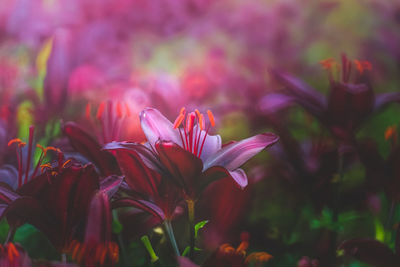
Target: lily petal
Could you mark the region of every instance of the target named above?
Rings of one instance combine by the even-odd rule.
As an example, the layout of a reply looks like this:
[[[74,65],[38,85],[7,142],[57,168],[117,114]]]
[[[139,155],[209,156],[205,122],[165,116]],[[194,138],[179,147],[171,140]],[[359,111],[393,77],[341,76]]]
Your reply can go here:
[[[148,201],[142,200],[138,200],[131,198],[122,198],[117,200],[112,203],[112,208],[129,207],[134,207],[149,213],[156,217],[160,220],[160,222],[164,221],[166,217],[163,211],[156,205]]]
[[[161,178],[160,174],[151,169],[146,166],[136,152],[131,150],[126,150],[122,149],[116,151],[116,157],[120,167],[125,177],[127,184],[135,191],[141,194],[148,195],[152,196],[157,195],[157,186]]]
[[[389,93],[385,93],[379,94],[376,96],[374,108],[376,110],[380,110],[384,108],[390,104],[395,103],[400,103],[400,93],[398,92],[391,92]]]
[[[220,166],[213,166],[202,173],[201,177],[200,178],[195,180],[196,184],[195,188],[197,189],[197,193],[199,194],[200,193],[207,188],[208,185],[215,181],[220,180],[224,178],[233,178],[230,172],[224,168]]]
[[[210,156],[204,163],[204,169],[207,169],[212,166],[222,166],[231,171],[235,170],[242,165],[248,160],[254,156],[262,150],[276,143],[280,139],[277,135],[270,133],[264,133],[236,142],[230,144],[226,146],[221,149],[216,153]]]
[[[115,159],[109,152],[101,150],[101,145],[87,133],[75,123],[71,122],[68,122],[63,125],[63,131],[68,138],[69,138],[70,142],[74,149],[93,162],[100,170],[103,175],[108,176],[114,174],[119,174],[118,166],[117,165]]]
[[[217,151],[221,149],[222,145],[222,143],[220,135],[207,135],[202,152],[200,157],[203,161],[203,162],[212,155],[216,153]]]
[[[140,144],[136,143],[122,142],[112,142],[107,144],[102,148],[105,150],[109,150],[113,151],[123,150],[132,151],[132,153],[136,152],[140,157],[142,161],[146,164],[146,166],[160,173],[161,173],[165,170],[164,169],[158,158],[156,156],[154,152],[149,148],[145,145]]]
[[[196,179],[201,175],[203,169],[203,165],[202,161],[193,154],[174,143],[170,142],[157,142],[156,145],[156,149],[160,157],[161,161],[178,184],[182,185],[185,189],[186,193],[191,193],[194,191],[192,190]]]
[[[267,113],[265,114],[270,114],[276,112],[278,112],[291,106],[295,103],[295,99],[294,97],[283,94],[277,93],[271,93],[261,98],[260,102],[258,104],[261,111]]]
[[[287,73],[275,70],[272,70],[271,73],[276,80],[286,87],[289,94],[293,96],[296,102],[300,105],[306,109],[312,114],[319,118],[323,113],[326,106],[325,98],[322,94],[305,83],[299,79]]]
[[[9,188],[8,187],[7,185],[0,184],[0,202],[7,204],[9,204],[19,198],[20,196]]]
[[[93,241],[97,243],[110,241],[111,237],[111,210],[109,202],[108,195],[102,191],[98,191],[92,198],[90,202],[90,206],[88,216],[87,224],[85,234],[85,241],[88,242],[93,242]]]
[[[145,108],[140,114],[141,127],[148,141],[151,145],[153,147],[158,140],[169,141],[173,142],[179,145],[182,145],[181,140],[179,136],[179,132],[173,128],[173,124],[156,109],[150,108]]]
[[[118,190],[122,184],[124,176],[111,175],[100,180],[100,190],[103,192],[107,193],[108,197],[111,198]]]
[[[243,189],[248,185],[248,181],[247,176],[243,169],[240,169],[240,168],[233,171],[231,171],[229,172],[232,177],[238,186],[242,189]]]

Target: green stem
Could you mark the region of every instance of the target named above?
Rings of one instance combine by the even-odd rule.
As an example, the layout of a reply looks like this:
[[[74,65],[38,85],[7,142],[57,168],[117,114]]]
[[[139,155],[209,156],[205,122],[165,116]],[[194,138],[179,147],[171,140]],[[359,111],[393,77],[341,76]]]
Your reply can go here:
[[[10,226],[6,239],[4,243],[5,244],[6,244],[12,241],[14,237],[15,231],[16,233],[16,228],[12,226]]]
[[[334,194],[333,211],[333,215],[332,220],[335,226],[336,224],[337,226],[339,212],[340,192],[340,187],[344,177],[344,170],[343,166],[344,162],[344,158],[343,154],[339,151],[338,168],[338,181],[336,181],[336,183],[334,187]],[[337,229],[334,229],[331,239],[331,254],[330,252],[331,261],[333,264],[336,260],[337,237],[338,236]]]
[[[385,227],[385,230],[391,230],[391,222],[394,214],[396,202],[397,201],[393,200],[391,201],[391,205],[390,207],[388,216]]]
[[[193,200],[189,199],[187,200],[188,210],[189,225],[190,231],[190,246],[189,257],[192,261],[194,257],[195,238],[195,225],[194,223],[195,203]]]
[[[153,263],[159,260],[159,258],[156,254],[147,235],[145,235],[141,237],[141,240],[145,247],[151,258],[151,263]]]
[[[122,266],[126,266],[128,265],[128,261],[126,249],[120,232],[118,234],[117,232],[117,237],[119,245],[121,252],[121,257],[123,262]],[[113,209],[112,212],[113,219],[119,222],[117,210]]]
[[[165,220],[164,222],[164,226],[168,235],[170,241],[173,248],[175,252],[178,257],[181,256],[179,250],[174,234],[172,226],[170,221],[169,220]]]

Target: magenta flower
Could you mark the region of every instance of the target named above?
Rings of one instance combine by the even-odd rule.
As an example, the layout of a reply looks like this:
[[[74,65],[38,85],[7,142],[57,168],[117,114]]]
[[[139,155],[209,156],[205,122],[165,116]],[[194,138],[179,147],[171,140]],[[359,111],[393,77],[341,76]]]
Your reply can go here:
[[[276,143],[279,138],[275,134],[269,133],[260,134],[237,142],[233,142],[223,147],[220,135],[208,135],[210,127],[215,125],[214,117],[210,111],[208,111],[209,123],[207,126],[203,115],[197,110],[186,115],[186,110],[182,109],[180,114],[174,124],[167,119],[156,109],[148,108],[141,113],[141,124],[148,141],[147,145],[153,152],[157,151],[161,163],[173,173],[180,175],[173,169],[178,166],[178,169],[185,170],[183,163],[189,161],[201,172],[206,171],[213,167],[222,167],[228,170],[229,174],[241,188],[246,187],[248,183],[246,173],[239,167],[255,155],[264,149]],[[188,178],[182,176],[183,180]],[[155,166],[150,164],[153,169]]]
[[[245,188],[248,183],[246,173],[238,167],[265,148],[270,146],[277,142],[279,138],[275,134],[269,133],[260,134],[237,142],[233,142],[223,147],[220,135],[208,135],[209,129],[216,124],[212,113],[208,110],[209,122],[206,127],[205,116],[198,111],[186,114],[186,110],[182,109],[180,114],[173,124],[157,110],[152,108],[146,108],[140,115],[142,128],[148,141],[145,145],[123,142],[111,142],[104,147],[108,150],[131,149],[136,151],[150,168],[162,174],[168,173],[174,181],[182,187],[185,195],[190,198],[196,198],[202,189],[214,180],[229,176],[233,178],[240,188]],[[203,179],[197,179],[200,175]],[[179,127],[184,124],[184,127]]]

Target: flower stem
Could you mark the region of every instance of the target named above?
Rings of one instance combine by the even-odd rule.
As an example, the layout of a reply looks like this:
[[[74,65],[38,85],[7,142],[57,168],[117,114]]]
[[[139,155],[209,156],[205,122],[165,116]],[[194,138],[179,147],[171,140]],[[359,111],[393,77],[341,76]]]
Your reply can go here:
[[[194,221],[195,203],[193,200],[189,199],[185,202],[187,202],[188,207],[189,229],[190,227],[190,246],[189,257],[192,261],[194,256],[195,238],[195,228]]]
[[[128,264],[127,252],[126,251],[125,245],[122,238],[120,231],[118,234],[117,232],[117,237],[121,252],[123,262],[122,266],[127,266]],[[117,210],[113,210],[112,212],[113,218],[114,220],[119,221],[118,217]]]
[[[338,222],[339,213],[340,195],[340,187],[344,177],[344,154],[339,148],[338,169],[338,180],[335,182],[334,187],[334,192],[333,211],[332,222],[333,222],[335,226]],[[334,229],[331,236],[331,249],[329,257],[330,257],[330,262],[333,264],[336,260],[336,254],[337,240],[338,232],[337,234],[338,229]]]
[[[159,258],[156,254],[147,235],[145,235],[141,237],[141,240],[145,247],[151,258],[151,263],[153,263],[159,260]]]
[[[4,244],[8,244],[7,243],[12,241],[14,237],[15,231],[16,233],[16,228],[12,226],[10,226],[6,239],[4,243]]]
[[[61,256],[61,262],[66,263],[67,263],[67,255],[64,253],[62,253]]]
[[[164,222],[164,226],[168,235],[169,238],[172,246],[175,252],[178,257],[181,256],[179,250],[174,234],[172,226],[170,221],[169,220],[165,220]]]

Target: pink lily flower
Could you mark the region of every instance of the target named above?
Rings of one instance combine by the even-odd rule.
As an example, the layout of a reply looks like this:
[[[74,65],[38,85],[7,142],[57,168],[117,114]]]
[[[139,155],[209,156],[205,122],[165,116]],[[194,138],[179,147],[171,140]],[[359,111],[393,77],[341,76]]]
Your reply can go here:
[[[140,115],[142,129],[146,136],[148,141],[145,145],[123,142],[114,142],[107,144],[104,148],[108,150],[135,150],[141,157],[147,166],[160,173],[169,173],[172,179],[183,187],[185,195],[191,198],[198,193],[198,185],[202,189],[211,182],[220,178],[231,176],[240,188],[246,187],[248,183],[246,173],[239,167],[265,148],[269,147],[277,142],[279,137],[272,133],[259,134],[249,138],[223,146],[220,135],[209,135],[208,133],[211,127],[215,126],[215,121],[211,111],[207,111],[209,122],[205,121],[204,115],[197,110],[186,114],[184,107],[173,124],[155,108],[146,108]],[[195,181],[202,174],[209,181]]]

